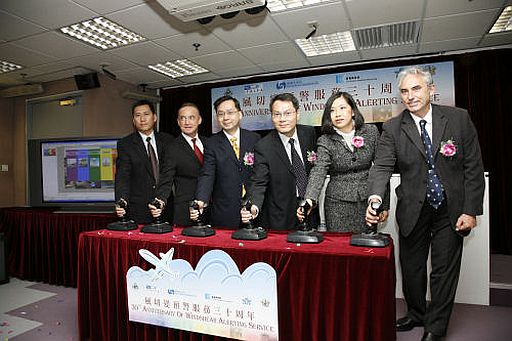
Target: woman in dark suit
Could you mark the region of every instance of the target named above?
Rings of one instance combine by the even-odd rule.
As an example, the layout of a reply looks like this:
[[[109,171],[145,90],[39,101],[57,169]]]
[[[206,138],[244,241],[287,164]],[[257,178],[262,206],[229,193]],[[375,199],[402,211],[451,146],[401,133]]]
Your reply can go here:
[[[379,135],[378,129],[373,125],[365,124],[364,119],[351,95],[345,92],[339,92],[332,95],[326,103],[322,119],[322,135],[317,142],[317,155],[309,155],[309,159],[316,159],[308,181],[305,197],[313,206],[317,201],[327,175],[330,175],[330,180],[326,190],[324,207],[327,230],[337,232],[365,232],[368,227],[365,222],[365,216],[368,195],[367,184],[368,173],[374,159],[376,146]],[[383,220],[388,217],[389,199],[384,204]],[[303,215],[299,209],[296,214],[300,220]]]

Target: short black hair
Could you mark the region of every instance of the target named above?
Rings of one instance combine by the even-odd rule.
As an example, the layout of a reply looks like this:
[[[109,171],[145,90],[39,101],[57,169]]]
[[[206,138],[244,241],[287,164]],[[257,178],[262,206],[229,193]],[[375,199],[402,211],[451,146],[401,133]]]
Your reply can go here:
[[[270,102],[270,109],[272,112],[272,107],[275,101],[288,101],[292,103],[296,111],[300,110],[299,109],[299,102],[297,98],[291,93],[280,93],[282,94],[278,94],[273,97]]]
[[[148,105],[150,109],[150,111],[154,114],[156,114],[154,103],[150,101],[146,100],[139,100],[132,105],[132,116],[133,116],[135,108],[139,106]]]
[[[333,102],[338,98],[343,97],[352,110],[354,122],[354,129],[357,130],[363,126],[364,122],[364,118],[359,109],[354,99],[349,93],[345,92],[336,92],[330,96],[325,105],[324,111],[322,117],[322,121],[321,132],[325,134],[334,134],[335,132],[331,116],[331,110]]]
[[[216,100],[214,103],[214,107],[216,112],[217,112],[218,106],[222,103],[226,101],[232,100],[234,102],[235,106],[238,111],[241,111],[241,109],[239,101],[235,98],[230,95],[224,95]]]

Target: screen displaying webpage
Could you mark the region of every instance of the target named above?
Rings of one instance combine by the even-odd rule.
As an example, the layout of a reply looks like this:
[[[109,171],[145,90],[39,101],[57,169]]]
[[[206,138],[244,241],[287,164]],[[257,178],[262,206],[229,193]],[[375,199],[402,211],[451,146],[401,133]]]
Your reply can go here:
[[[117,157],[117,140],[113,139],[103,140],[60,141],[42,142],[41,147],[43,198],[43,202],[103,202],[114,201],[115,162]]]

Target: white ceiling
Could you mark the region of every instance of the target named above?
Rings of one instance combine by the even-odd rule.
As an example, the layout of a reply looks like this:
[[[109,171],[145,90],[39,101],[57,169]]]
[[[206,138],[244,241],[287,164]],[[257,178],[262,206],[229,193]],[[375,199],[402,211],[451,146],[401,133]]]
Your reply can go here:
[[[195,21],[186,23],[174,18],[155,0],[0,0],[0,60],[19,64],[25,68],[0,75],[0,88],[32,82],[43,82],[65,78],[91,71],[100,71],[103,64],[120,79],[135,84],[145,83],[151,88],[170,87],[275,72],[382,59],[504,46],[512,47],[512,32],[487,35],[488,31],[505,6],[512,4],[512,0],[336,0],[286,12],[272,13],[265,11],[253,16],[242,12],[230,20],[217,16],[210,24],[202,25]],[[311,30],[307,22],[318,21],[317,35],[407,21],[419,21],[419,43],[389,48],[365,49],[307,58],[296,45],[293,39],[305,37]],[[103,16],[147,38],[144,42],[112,50],[103,51],[69,38],[58,32],[57,28],[99,16]],[[184,57],[212,71],[210,73],[174,79],[150,70],[146,65]],[[195,51],[194,42],[202,45]]]

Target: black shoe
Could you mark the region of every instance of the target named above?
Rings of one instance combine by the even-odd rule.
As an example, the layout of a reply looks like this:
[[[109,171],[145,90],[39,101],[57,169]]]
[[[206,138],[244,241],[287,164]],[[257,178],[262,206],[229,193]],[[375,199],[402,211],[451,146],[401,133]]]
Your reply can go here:
[[[423,324],[422,322],[416,321],[407,316],[401,318],[396,321],[396,329],[398,332],[409,331],[418,326],[422,326]]]
[[[431,332],[425,332],[421,340],[424,341],[441,341],[442,339],[442,337],[436,335]]]

